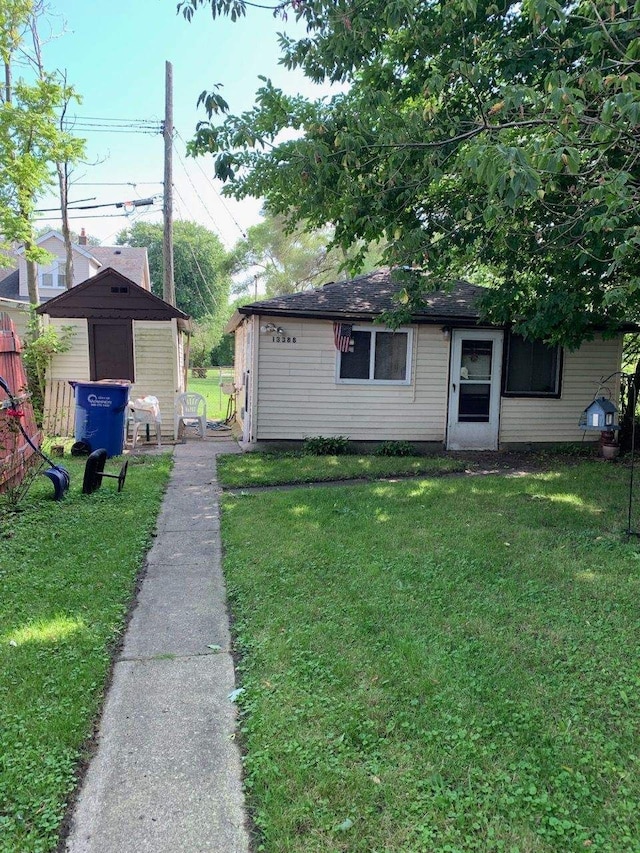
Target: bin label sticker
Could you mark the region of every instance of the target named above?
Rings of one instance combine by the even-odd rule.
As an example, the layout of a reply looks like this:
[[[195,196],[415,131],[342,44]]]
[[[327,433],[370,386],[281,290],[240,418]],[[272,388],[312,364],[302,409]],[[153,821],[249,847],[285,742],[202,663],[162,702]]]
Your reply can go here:
[[[87,396],[87,400],[92,406],[99,407],[105,407],[110,408],[112,404],[112,401],[110,397],[105,397],[94,394],[90,394]]]

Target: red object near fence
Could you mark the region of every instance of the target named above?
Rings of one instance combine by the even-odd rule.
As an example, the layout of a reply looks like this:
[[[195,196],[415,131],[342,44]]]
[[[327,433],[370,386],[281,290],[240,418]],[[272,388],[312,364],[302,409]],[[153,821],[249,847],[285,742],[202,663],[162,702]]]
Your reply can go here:
[[[19,423],[38,447],[40,443],[41,435],[36,424],[29,393],[26,374],[21,355],[22,346],[9,315],[0,312],[0,375],[6,382],[17,404],[12,403],[5,391],[0,387],[0,492],[5,492],[18,487],[38,458],[19,428]]]

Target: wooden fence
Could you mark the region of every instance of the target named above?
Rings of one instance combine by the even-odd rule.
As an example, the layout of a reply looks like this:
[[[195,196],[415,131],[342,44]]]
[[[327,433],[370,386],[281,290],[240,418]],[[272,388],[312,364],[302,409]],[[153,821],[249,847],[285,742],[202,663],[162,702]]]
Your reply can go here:
[[[43,426],[46,436],[73,436],[75,425],[75,392],[67,380],[54,380],[47,382],[44,405],[44,421]]]
[[[28,472],[30,467],[38,458],[20,430],[19,423],[38,447],[42,437],[36,425],[32,407],[29,397],[27,379],[21,355],[21,344],[10,317],[4,313],[0,313],[0,375],[6,383],[16,402],[12,403],[7,393],[0,386],[0,492],[5,492],[18,487]]]

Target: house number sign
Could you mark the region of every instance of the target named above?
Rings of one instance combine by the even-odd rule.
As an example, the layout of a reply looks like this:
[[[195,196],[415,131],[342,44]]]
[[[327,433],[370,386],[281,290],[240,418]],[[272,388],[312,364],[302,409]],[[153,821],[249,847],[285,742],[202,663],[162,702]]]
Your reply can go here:
[[[296,344],[298,339],[294,336],[288,336],[280,335],[272,337],[272,342],[276,343],[287,344]]]

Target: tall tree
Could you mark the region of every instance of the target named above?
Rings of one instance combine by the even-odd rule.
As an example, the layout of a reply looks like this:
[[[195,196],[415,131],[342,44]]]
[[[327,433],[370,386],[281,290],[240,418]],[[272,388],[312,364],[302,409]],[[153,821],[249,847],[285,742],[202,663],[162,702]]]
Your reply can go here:
[[[217,235],[201,225],[189,221],[179,220],[174,223],[174,271],[177,307],[196,319],[215,315],[226,310],[231,283],[229,258]],[[162,223],[148,223],[140,221],[118,234],[117,243],[147,248],[153,293],[161,297],[163,293],[163,260],[162,255],[163,227]]]
[[[71,162],[82,156],[84,142],[67,133],[60,124],[60,110],[76,94],[60,75],[46,72],[42,64],[34,4],[25,0],[8,0],[0,10],[0,52],[5,70],[5,86],[0,95],[0,231],[6,240],[24,245],[28,271],[29,300],[33,304],[40,302],[34,264],[49,261],[49,254],[37,246],[34,235],[33,216],[37,200],[52,182],[57,162]],[[31,80],[15,79],[13,60],[20,48],[31,64]],[[31,54],[25,40],[26,32],[31,37]]]
[[[422,289],[489,268],[499,286],[490,290],[484,305],[490,319],[515,322],[518,330],[575,347],[589,334],[595,318],[613,327],[619,320],[638,316],[640,277],[640,4],[619,0],[466,0],[417,3],[413,0],[292,0],[277,7],[306,23],[307,35],[297,40],[280,36],[283,65],[302,69],[309,79],[347,82],[349,89],[327,101],[288,96],[265,80],[250,111],[220,121],[213,116],[228,109],[218,92],[203,93],[200,99],[211,119],[199,124],[191,151],[217,153],[216,171],[236,195],[265,197],[270,209],[290,221],[305,221],[311,229],[335,225],[335,242],[344,248],[382,238],[388,241],[387,260],[397,266],[418,266],[423,274],[410,277],[403,297],[408,307]],[[244,16],[248,5],[240,0],[184,0],[178,5],[188,19],[203,5],[215,15]],[[299,139],[279,141],[284,127],[299,130]]]
[[[264,220],[248,229],[246,238],[238,243],[234,250],[234,271],[239,277],[239,283],[233,288],[237,292],[253,293],[258,288],[269,297],[311,288],[339,278],[348,264],[348,259],[339,247],[329,248],[333,236],[332,229],[309,231],[300,225],[292,229],[286,226],[281,216],[273,216],[266,212]],[[373,269],[380,257],[381,251],[369,255],[365,261],[366,272]]]

